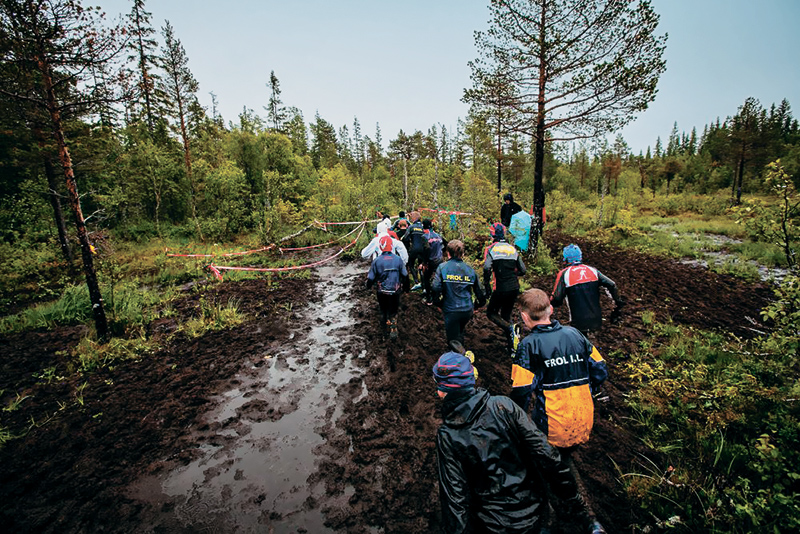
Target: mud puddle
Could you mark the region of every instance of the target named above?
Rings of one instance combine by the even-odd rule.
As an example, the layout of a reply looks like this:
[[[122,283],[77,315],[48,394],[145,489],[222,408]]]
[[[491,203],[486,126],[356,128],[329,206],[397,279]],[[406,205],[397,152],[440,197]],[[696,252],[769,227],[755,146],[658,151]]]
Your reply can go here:
[[[188,442],[198,444],[193,461],[162,476],[142,479],[131,488],[129,495],[157,509],[151,529],[179,529],[189,531],[217,532],[324,533],[333,531],[324,526],[321,504],[333,504],[321,484],[307,482],[317,470],[318,450],[323,443],[321,427],[335,423],[346,403],[357,402],[367,394],[356,359],[364,357],[364,353],[350,353],[342,349],[352,330],[352,300],[346,297],[355,277],[363,275],[363,267],[336,263],[318,269],[321,301],[309,304],[288,343],[281,346],[268,346],[250,357],[249,361],[231,381],[232,388],[215,398],[216,407],[204,416],[188,438]],[[338,500],[346,501],[353,491],[347,487]]]

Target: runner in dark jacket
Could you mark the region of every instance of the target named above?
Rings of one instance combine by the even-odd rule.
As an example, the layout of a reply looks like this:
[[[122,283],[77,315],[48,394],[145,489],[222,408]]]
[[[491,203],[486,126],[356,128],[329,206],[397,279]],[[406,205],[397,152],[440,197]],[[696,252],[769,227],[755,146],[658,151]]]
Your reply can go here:
[[[424,219],[422,222],[424,232],[429,244],[428,258],[424,265],[422,276],[423,294],[426,304],[431,305],[433,302],[433,296],[431,286],[431,280],[438,267],[443,262],[443,254],[446,243],[442,236],[434,231],[431,219]]]
[[[513,196],[510,192],[504,195],[504,203],[501,208],[501,222],[506,228],[510,227],[512,216],[522,210],[521,206],[513,200]]]
[[[418,280],[416,265],[418,261],[421,266],[427,260],[428,252],[430,246],[424,232],[419,212],[415,211],[410,214],[412,223],[408,228],[405,233],[402,240],[408,251],[409,255],[409,259],[407,267],[411,277],[414,281],[415,285],[412,290],[421,289],[421,284]]]
[[[447,245],[447,252],[450,259],[438,267],[434,276],[432,284],[432,290],[434,297],[434,302],[442,307],[447,341],[456,340],[464,345],[464,333],[467,323],[471,320],[475,306],[482,307],[485,303],[485,298],[476,273],[470,266],[463,262],[464,244],[459,240],[452,240]],[[473,305],[473,292],[477,302]]]
[[[484,285],[489,303],[487,309],[487,317],[493,322],[502,328],[507,339],[509,352],[515,349],[515,339],[518,340],[518,328],[510,322],[514,304],[519,293],[519,282],[518,278],[526,273],[526,267],[517,249],[506,241],[504,228],[500,223],[496,223],[490,228],[490,233],[493,239],[493,243],[487,247],[484,253]]]
[[[391,340],[398,337],[397,323],[400,295],[404,288],[407,292],[409,286],[408,275],[405,264],[400,257],[392,253],[393,241],[390,236],[384,235],[379,242],[382,253],[372,262],[368,275],[366,284],[368,289],[375,283],[377,288],[377,296],[382,315],[382,322],[386,325]]]
[[[471,362],[456,351],[441,356],[432,369],[439,396],[443,398],[442,409],[443,424],[439,428],[436,439],[440,495],[445,532],[449,534],[471,533],[538,534],[546,508],[546,490],[540,479],[545,479],[556,496],[561,499],[563,511],[587,532],[603,532],[594,528],[569,467],[563,463],[557,451],[531,421],[526,414],[507,397],[491,395],[483,389],[475,389],[475,377]]]
[[[558,307],[566,299],[570,314],[570,325],[576,328],[585,334],[601,329],[602,319],[600,301],[600,288],[604,287],[616,304],[616,308],[612,314],[612,320],[618,317],[619,311],[626,302],[619,296],[615,282],[595,268],[582,264],[582,254],[580,248],[572,243],[563,249],[563,260],[568,266],[558,273],[551,297],[551,302],[554,307]]]

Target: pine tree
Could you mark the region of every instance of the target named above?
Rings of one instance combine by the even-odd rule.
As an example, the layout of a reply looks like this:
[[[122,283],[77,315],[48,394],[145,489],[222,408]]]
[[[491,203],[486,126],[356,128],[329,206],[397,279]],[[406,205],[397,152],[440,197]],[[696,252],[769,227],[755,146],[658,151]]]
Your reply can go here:
[[[188,67],[188,58],[180,41],[175,37],[173,28],[167,20],[162,30],[164,44],[162,49],[161,64],[164,71],[164,77],[159,80],[160,91],[164,96],[164,104],[167,114],[171,117],[182,142],[186,174],[190,185],[190,200],[192,215],[200,239],[204,240],[197,215],[197,188],[192,170],[191,146],[189,132],[189,120],[190,106],[197,101],[196,93],[199,89],[199,85]]]
[[[283,126],[286,119],[286,111],[280,98],[281,92],[279,81],[273,70],[270,74],[270,80],[267,86],[270,90],[270,96],[268,106],[264,108],[268,111],[268,120],[275,132],[285,133]]]
[[[494,77],[502,84],[509,84],[511,89],[503,93],[511,97],[503,105],[512,108],[515,121],[509,128],[532,136],[534,140],[534,213],[537,225],[533,237],[534,250],[542,228],[544,203],[543,175],[546,142],[597,136],[617,130],[629,122],[654,99],[658,80],[665,67],[662,57],[667,37],[654,35],[659,18],[647,0],[632,2],[620,0],[492,0],[490,27],[487,32],[476,32],[476,44],[481,57],[470,64],[478,102],[485,106],[493,103],[481,93],[484,81]],[[560,136],[546,135],[548,131],[557,132]],[[464,97],[469,100],[472,94],[467,90]]]
[[[19,101],[30,103],[42,110],[49,120],[63,171],[81,248],[84,272],[90,297],[97,336],[104,340],[108,334],[108,325],[80,201],[72,159],[64,130],[64,114],[76,109],[86,111],[95,110],[118,98],[106,85],[98,86],[94,74],[117,59],[124,45],[120,38],[121,32],[118,28],[104,29],[100,23],[102,16],[95,8],[84,8],[78,0],[3,0],[0,4],[0,32],[3,42],[2,69],[26,78],[19,83],[4,83],[0,91]],[[32,72],[36,72],[35,81],[28,83]]]
[[[136,62],[136,91],[132,98],[133,102],[141,102],[150,135],[154,133],[157,120],[157,99],[155,93],[158,76],[156,72],[158,67],[157,44],[153,36],[156,31],[151,24],[151,13],[145,10],[145,0],[134,0],[132,10],[128,15],[130,39],[128,46],[131,53],[129,58]]]

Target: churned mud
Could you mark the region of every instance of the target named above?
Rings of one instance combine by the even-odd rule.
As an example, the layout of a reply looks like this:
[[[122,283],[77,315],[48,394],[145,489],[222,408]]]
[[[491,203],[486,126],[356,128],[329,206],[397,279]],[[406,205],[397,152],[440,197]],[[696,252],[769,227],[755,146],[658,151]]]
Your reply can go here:
[[[224,303],[233,298],[249,319],[242,326],[192,339],[177,331],[175,319],[162,319],[150,325],[149,336],[162,336],[166,348],[137,362],[126,362],[77,380],[58,380],[71,364],[66,352],[81,339],[81,327],[0,337],[0,387],[3,405],[22,397],[19,409],[1,413],[0,427],[32,427],[26,436],[9,442],[0,453],[0,522],[6,532],[177,532],[424,533],[441,531],[434,440],[440,418],[430,368],[446,347],[440,309],[424,305],[418,292],[402,296],[398,341],[390,343],[383,335],[374,294],[363,287],[367,263],[334,262],[319,268],[312,279],[253,280],[210,284],[188,294],[174,307],[181,318],[193,315],[201,298]],[[764,329],[757,314],[771,294],[767,286],[751,285],[692,266],[578,241],[587,261],[615,280],[629,303],[619,325],[608,324],[592,339],[609,360],[608,402],[598,403],[592,439],[574,457],[594,510],[610,532],[631,532],[631,525],[652,522],[625,495],[618,477],[645,459],[660,460],[626,429],[624,394],[630,387],[615,370],[646,335],[640,313],[650,310],[657,319],[749,337]],[[510,391],[510,363],[500,330],[479,309],[468,328],[466,344],[476,355],[480,386],[500,395]],[[552,232],[546,236],[553,252],[576,240]],[[549,292],[554,280],[549,276],[533,283]],[[556,531],[574,532],[567,517]],[[52,369],[49,384],[41,369]]]

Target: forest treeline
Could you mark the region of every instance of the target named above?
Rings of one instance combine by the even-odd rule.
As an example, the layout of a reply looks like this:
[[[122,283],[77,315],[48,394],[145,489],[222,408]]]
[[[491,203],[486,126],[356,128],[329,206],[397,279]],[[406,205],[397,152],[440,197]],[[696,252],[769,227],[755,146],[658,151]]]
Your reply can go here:
[[[64,180],[63,150],[53,132],[53,113],[58,114],[88,230],[111,229],[124,239],[139,239],[168,235],[203,240],[228,240],[243,232],[256,232],[268,243],[281,229],[313,218],[338,220],[372,216],[376,208],[394,210],[425,206],[493,213],[500,193],[511,190],[523,204],[532,204],[534,145],[529,136],[518,133],[498,137],[486,116],[472,111],[453,132],[436,123],[425,131],[399,132],[385,144],[378,124],[369,132],[355,117],[352,124],[333,125],[318,114],[308,123],[300,110],[283,101],[279,79],[273,71],[265,82],[263,110],[244,109],[234,121],[220,116],[213,93],[211,110],[199,105],[200,88],[191,71],[189,58],[169,21],[157,28],[142,0],[136,0],[122,24],[109,29],[93,10],[80,8],[56,13],[74,34],[45,41],[35,36],[45,30],[32,14],[11,20],[7,9],[3,19],[0,148],[1,173],[0,232],[8,244],[58,240],[67,255],[71,254],[68,198],[70,180]],[[800,130],[787,100],[766,107],[751,97],[729,116],[685,133],[674,126],[669,136],[636,156],[620,135],[612,142],[545,144],[544,191],[560,190],[578,199],[628,189],[655,196],[681,192],[714,193],[727,190],[735,203],[745,194],[766,192],[765,165],[779,157],[788,174],[797,178],[800,161]],[[96,56],[82,55],[80,39],[107,39],[104,53]],[[52,59],[45,72],[35,61],[43,56]],[[16,2],[21,10],[37,2]]]

